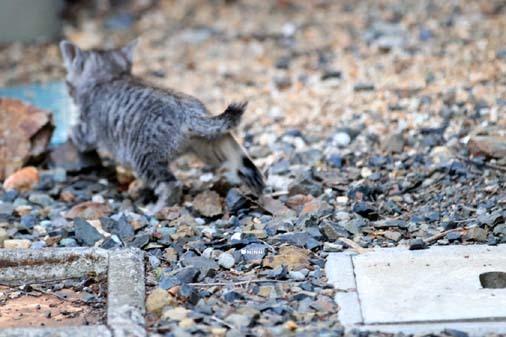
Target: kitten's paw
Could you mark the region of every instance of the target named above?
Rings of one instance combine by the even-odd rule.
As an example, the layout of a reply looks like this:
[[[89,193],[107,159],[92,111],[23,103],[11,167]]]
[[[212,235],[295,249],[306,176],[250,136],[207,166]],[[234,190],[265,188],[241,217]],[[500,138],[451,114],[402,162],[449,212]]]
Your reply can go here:
[[[146,206],[146,210],[144,210],[144,214],[148,216],[154,216],[159,212],[160,212],[164,205],[160,205],[157,203],[155,204],[151,203]]]
[[[172,182],[162,183],[155,189],[155,194],[158,196],[158,200],[157,204],[161,203],[164,205],[161,207],[177,204],[181,201],[182,196],[183,186],[179,181],[170,181]]]
[[[144,213],[147,215],[152,216],[159,212],[164,207],[173,205],[179,203],[182,197],[182,184],[178,181],[172,181],[170,182],[162,183],[155,189],[155,193],[158,198],[156,204],[149,204],[146,211]]]

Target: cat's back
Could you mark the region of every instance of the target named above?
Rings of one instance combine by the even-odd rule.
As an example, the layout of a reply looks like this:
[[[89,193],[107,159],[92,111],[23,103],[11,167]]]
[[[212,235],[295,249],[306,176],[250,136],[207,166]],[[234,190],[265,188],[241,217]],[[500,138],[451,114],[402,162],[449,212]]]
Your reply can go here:
[[[104,95],[115,101],[119,108],[123,109],[125,113],[140,113],[141,110],[144,115],[154,114],[158,116],[163,115],[174,118],[190,115],[197,115],[199,116],[209,114],[202,102],[194,97],[174,90],[162,88],[151,85],[140,79],[132,76],[127,76],[111,82],[106,93]]]
[[[205,115],[207,111],[202,103],[194,97],[173,91],[152,86],[134,77],[125,76],[103,84],[95,86],[87,99],[88,110],[92,111],[91,119],[96,128],[99,143],[110,152],[117,153],[117,158],[120,162],[127,163],[133,151],[138,148],[144,148],[148,143],[159,142],[167,145],[171,144],[173,149],[183,149],[187,140],[182,131],[189,118]]]

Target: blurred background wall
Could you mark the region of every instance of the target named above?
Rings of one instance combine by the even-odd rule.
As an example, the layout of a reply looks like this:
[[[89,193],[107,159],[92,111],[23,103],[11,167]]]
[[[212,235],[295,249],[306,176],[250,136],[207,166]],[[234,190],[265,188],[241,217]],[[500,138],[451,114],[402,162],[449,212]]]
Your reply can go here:
[[[19,41],[24,42],[38,40],[40,41],[54,39],[59,35],[61,28],[61,13],[64,4],[63,0],[0,0],[0,43]]]

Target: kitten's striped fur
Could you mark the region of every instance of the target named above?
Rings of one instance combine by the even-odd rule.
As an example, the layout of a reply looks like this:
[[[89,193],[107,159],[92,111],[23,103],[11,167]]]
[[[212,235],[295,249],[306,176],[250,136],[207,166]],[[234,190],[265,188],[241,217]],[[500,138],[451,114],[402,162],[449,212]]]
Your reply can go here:
[[[131,74],[132,59],[136,40],[122,48],[109,51],[83,50],[67,41],[61,41],[60,46],[67,71],[67,81],[70,92],[80,109],[79,123],[72,129],[71,138],[81,151],[102,148],[111,154],[118,163],[133,170],[159,197],[158,201],[151,211],[156,212],[166,204],[177,202],[180,197],[180,184],[169,170],[169,162],[183,153],[194,152],[203,160],[215,166],[225,164],[237,173],[241,180],[258,196],[265,186],[262,175],[243,149],[230,133],[239,123],[247,103],[236,103],[229,105],[223,113],[217,116],[211,116],[203,104],[194,97],[174,91],[162,89],[147,85]]]

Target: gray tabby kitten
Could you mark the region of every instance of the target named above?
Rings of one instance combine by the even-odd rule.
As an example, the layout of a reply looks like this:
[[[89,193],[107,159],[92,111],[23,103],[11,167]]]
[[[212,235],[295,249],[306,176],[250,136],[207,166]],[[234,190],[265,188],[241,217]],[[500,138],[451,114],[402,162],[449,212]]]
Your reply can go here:
[[[247,103],[234,103],[228,106],[224,112],[217,116],[211,116],[205,106],[197,99],[188,95],[147,85],[131,74],[133,54],[138,40],[134,40],[122,48],[107,51],[97,50],[83,50],[68,41],[61,41],[60,47],[67,73],[66,79],[70,93],[80,110],[79,121],[71,131],[71,139],[81,152],[90,151],[98,148],[106,150],[120,165],[133,169],[137,176],[154,191],[158,198],[156,205],[150,207],[150,213],[155,213],[168,204],[178,202],[181,195],[181,185],[170,171],[168,165],[176,157],[187,152],[194,152],[204,161],[214,166],[224,164],[236,174],[257,196],[261,194],[265,186],[262,174],[230,133],[239,123]]]

